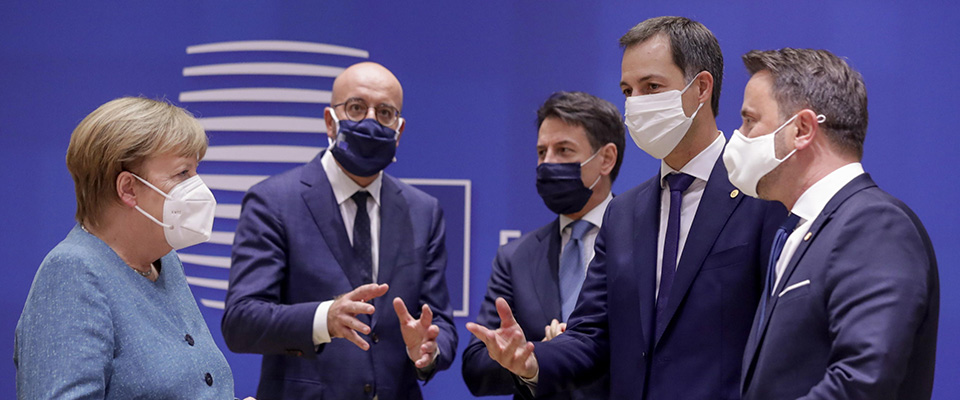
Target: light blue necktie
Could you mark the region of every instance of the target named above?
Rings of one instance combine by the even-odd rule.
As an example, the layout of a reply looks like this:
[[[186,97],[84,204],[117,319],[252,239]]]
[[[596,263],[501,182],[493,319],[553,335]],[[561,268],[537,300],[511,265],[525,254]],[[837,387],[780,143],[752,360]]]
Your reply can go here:
[[[583,262],[581,242],[584,236],[594,225],[588,221],[580,219],[567,225],[571,230],[570,239],[564,247],[561,254],[559,270],[562,321],[566,322],[575,307],[577,299],[585,277],[585,266]]]

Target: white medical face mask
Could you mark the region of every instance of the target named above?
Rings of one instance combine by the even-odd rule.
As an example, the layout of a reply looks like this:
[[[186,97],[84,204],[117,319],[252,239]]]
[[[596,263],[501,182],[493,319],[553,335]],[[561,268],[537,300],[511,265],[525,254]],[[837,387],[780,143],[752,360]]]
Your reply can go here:
[[[731,183],[746,195],[758,198],[757,187],[760,180],[796,152],[796,148],[781,159],[776,158],[775,141],[776,134],[797,118],[797,113],[771,133],[762,136],[750,138],[745,137],[739,130],[735,130],[723,153],[723,160]],[[825,119],[825,115],[817,115],[817,122],[822,123]]]
[[[682,96],[696,79],[690,81],[683,90],[672,90],[661,93],[628,97],[625,104],[625,123],[631,136],[638,147],[655,158],[662,159],[671,153],[685,135],[697,114],[704,103],[700,103],[693,115],[687,117],[683,111]]]
[[[216,201],[210,189],[206,186],[198,174],[176,185],[169,193],[165,193],[141,177],[133,173],[133,176],[165,198],[163,209],[162,222],[158,220],[138,206],[134,206],[138,211],[151,220],[164,228],[164,235],[169,245],[177,250],[208,241],[211,236],[216,205]]]

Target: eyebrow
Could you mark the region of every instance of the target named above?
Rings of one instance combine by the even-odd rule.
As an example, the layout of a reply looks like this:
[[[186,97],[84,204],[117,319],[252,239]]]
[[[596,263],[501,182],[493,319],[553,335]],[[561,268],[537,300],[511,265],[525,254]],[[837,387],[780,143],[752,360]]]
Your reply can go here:
[[[662,76],[657,74],[649,74],[647,75],[642,77],[636,80],[637,83],[647,81],[653,79],[666,79]],[[621,80],[620,85],[622,86],[627,85],[629,84],[625,81]]]

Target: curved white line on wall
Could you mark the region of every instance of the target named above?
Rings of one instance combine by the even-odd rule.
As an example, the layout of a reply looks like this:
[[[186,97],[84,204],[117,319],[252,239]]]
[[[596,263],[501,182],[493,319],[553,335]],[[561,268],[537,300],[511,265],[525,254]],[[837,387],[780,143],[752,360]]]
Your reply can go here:
[[[227,146],[209,146],[203,161],[262,162],[305,163],[313,159],[324,148],[320,147],[297,146],[287,145],[231,145]]]
[[[340,55],[363,58],[369,58],[369,52],[365,50],[341,46],[320,43],[296,41],[262,40],[264,41],[243,41],[221,42],[190,46],[186,47],[187,54],[242,51],[271,51],[294,52]]]
[[[232,175],[210,174],[201,174],[201,178],[206,185],[211,189],[246,192],[252,186],[269,177],[266,175]],[[218,210],[222,205],[218,204]]]
[[[204,287],[209,288],[226,290],[228,287],[228,281],[226,280],[205,278],[198,277],[186,276],[187,283],[194,286]]]
[[[224,301],[220,301],[203,298],[200,299],[202,305],[207,306],[205,307],[222,310],[225,308],[225,303]]]
[[[206,131],[243,131],[266,132],[292,132],[315,133],[326,133],[326,126],[323,118],[279,116],[233,116],[229,117],[211,117],[198,119]]]
[[[230,257],[218,256],[213,256],[192,254],[178,253],[178,255],[182,262],[197,265],[230,269]]]
[[[336,77],[345,70],[345,68],[329,66],[298,63],[229,63],[225,64],[219,64],[201,65],[183,68],[183,76],[208,76],[231,75],[278,75],[324,77]]]
[[[330,104],[331,92],[323,90],[278,88],[231,88],[229,89],[222,89],[191,91],[180,92],[179,102],[278,102]]]
[[[228,245],[232,245],[234,240],[235,232],[213,231],[209,243]]]
[[[217,204],[215,212],[215,218],[234,219],[238,219],[240,214],[241,209],[241,205],[237,204]]]

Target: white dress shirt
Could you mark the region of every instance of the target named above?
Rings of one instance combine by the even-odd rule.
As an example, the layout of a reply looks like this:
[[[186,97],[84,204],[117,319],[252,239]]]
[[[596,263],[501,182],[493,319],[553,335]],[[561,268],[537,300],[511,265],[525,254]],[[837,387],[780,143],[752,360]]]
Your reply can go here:
[[[655,297],[658,298],[662,269],[664,245],[669,216],[670,204],[670,190],[665,178],[668,174],[678,172],[687,174],[696,178],[682,195],[680,216],[678,252],[676,268],[682,256],[687,238],[710,175],[717,161],[722,154],[726,141],[722,131],[711,144],[692,159],[678,171],[675,170],[662,161],[660,171],[661,196],[660,209],[660,220],[657,247],[657,253]]]
[[[382,184],[382,170],[377,176],[374,181],[364,188],[359,185],[348,176],[344,172],[336,162],[329,150],[321,158],[321,164],[330,184],[339,207],[346,231],[351,244],[353,243],[353,229],[357,211],[357,205],[351,198],[357,191],[364,190],[370,193],[366,206],[370,221],[371,246],[372,254],[372,276],[374,283],[378,280],[380,224],[380,195]],[[323,301],[317,308],[313,323],[313,341],[316,346],[331,341],[327,325],[327,313],[333,300]]]
[[[775,267],[776,279],[773,291],[779,286],[780,280],[790,260],[798,248],[803,238],[807,233],[816,217],[821,213],[829,201],[846,185],[855,178],[864,173],[861,163],[850,163],[833,171],[809,187],[798,199],[791,212],[801,218],[799,224],[785,242],[780,256]]]
[[[603,218],[606,209],[613,197],[612,194],[608,194],[606,198],[598,205],[586,213],[581,219],[589,222],[594,225],[584,235],[581,241],[581,265],[589,265],[595,254],[594,244],[600,228]],[[564,215],[559,215],[559,226],[561,238],[561,249],[560,260],[563,256],[563,250],[570,239],[572,229],[570,225],[574,220]],[[583,272],[586,274],[586,267]]]

